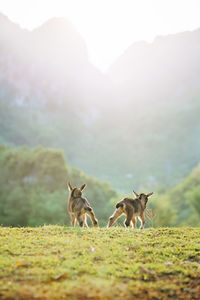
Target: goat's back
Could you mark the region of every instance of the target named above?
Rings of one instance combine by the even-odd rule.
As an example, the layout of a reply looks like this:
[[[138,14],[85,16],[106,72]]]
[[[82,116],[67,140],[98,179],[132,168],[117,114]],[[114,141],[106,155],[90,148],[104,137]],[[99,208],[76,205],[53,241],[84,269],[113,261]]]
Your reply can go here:
[[[75,198],[70,197],[68,201],[68,212],[74,213],[79,212],[83,211],[82,210],[82,209],[86,209],[86,210],[90,208],[90,206],[88,202],[85,198],[81,197]]]
[[[129,210],[133,211],[135,213],[140,213],[142,209],[141,203],[139,199],[135,198],[137,199],[129,198],[124,198],[124,199],[120,201],[116,204],[116,208],[120,208],[120,207],[125,210],[124,211],[128,213]]]

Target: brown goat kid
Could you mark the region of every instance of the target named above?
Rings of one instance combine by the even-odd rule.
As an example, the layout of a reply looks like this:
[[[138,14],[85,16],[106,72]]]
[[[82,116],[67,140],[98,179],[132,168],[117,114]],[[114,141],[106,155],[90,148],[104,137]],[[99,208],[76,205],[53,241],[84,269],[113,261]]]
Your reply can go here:
[[[83,184],[80,188],[72,188],[71,184],[69,182],[68,185],[69,192],[68,205],[68,212],[70,216],[71,220],[71,225],[74,227],[77,219],[78,224],[82,227],[88,227],[87,220],[87,215],[90,217],[94,226],[98,226],[98,221],[95,216],[94,212],[89,203],[86,199],[82,197],[82,192],[86,185],[87,184]]]
[[[126,227],[130,226],[136,228],[136,225],[137,217],[141,220],[141,224],[140,228],[143,229],[144,227],[145,221],[145,217],[144,212],[148,201],[148,197],[150,197],[153,193],[153,192],[146,195],[147,194],[140,193],[142,194],[137,194],[137,193],[133,191],[136,197],[135,199],[131,198],[126,198],[116,204],[116,209],[113,214],[109,219],[109,221],[107,227],[109,227],[113,225],[121,215],[125,214],[126,218],[124,223]]]

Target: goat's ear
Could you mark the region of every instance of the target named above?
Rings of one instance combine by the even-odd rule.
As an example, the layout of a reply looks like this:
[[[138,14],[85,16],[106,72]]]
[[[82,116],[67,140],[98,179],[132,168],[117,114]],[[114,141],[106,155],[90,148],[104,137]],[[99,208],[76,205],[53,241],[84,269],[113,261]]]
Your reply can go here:
[[[154,193],[152,192],[148,194],[147,193],[147,197],[149,197]]]
[[[70,182],[67,183],[69,191],[72,191],[73,189],[70,183]]]
[[[80,188],[81,191],[85,188],[86,184],[83,184]]]
[[[139,194],[138,194],[133,190],[134,195],[137,197],[139,197]]]

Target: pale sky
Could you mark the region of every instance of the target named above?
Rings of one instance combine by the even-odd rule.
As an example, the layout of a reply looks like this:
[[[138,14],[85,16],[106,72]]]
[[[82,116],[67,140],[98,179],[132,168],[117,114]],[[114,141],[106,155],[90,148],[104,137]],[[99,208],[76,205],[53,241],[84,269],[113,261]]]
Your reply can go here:
[[[32,29],[40,25],[50,18],[55,17],[64,17],[73,23],[76,28],[82,35],[87,45],[90,59],[92,63],[104,72],[114,60],[129,46],[134,42],[140,40],[145,40],[151,42],[158,35],[164,35],[200,28],[200,0],[0,0],[0,12],[6,15],[13,21],[17,23],[23,28]]]

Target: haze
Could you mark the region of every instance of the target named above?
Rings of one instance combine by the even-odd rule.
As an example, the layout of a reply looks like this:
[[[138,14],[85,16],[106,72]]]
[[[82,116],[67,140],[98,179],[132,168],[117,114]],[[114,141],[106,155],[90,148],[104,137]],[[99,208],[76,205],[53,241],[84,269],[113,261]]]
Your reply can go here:
[[[71,1],[65,0],[41,0],[20,0],[16,1],[10,0],[0,0],[0,11],[22,27],[30,29],[36,28],[50,18],[55,17],[64,17],[72,22],[72,23],[81,34],[86,42],[88,49],[90,61],[104,72],[116,58],[123,53],[125,49],[135,41],[141,40],[152,41],[158,35],[165,35],[189,30],[193,30],[200,27],[200,20],[199,16],[200,6],[200,1],[196,0],[170,0],[166,1],[160,0],[142,0],[138,1],[130,0],[100,0],[75,0]]]
[[[0,224],[4,226],[35,226],[47,224],[70,224],[70,220],[66,218],[67,190],[67,181],[77,188],[86,183],[85,195],[95,210],[100,226],[106,226],[117,202],[132,194],[133,189],[138,193],[154,193],[149,203],[151,226],[200,226],[200,84],[200,34],[199,1],[88,1],[0,1],[0,195]]]

